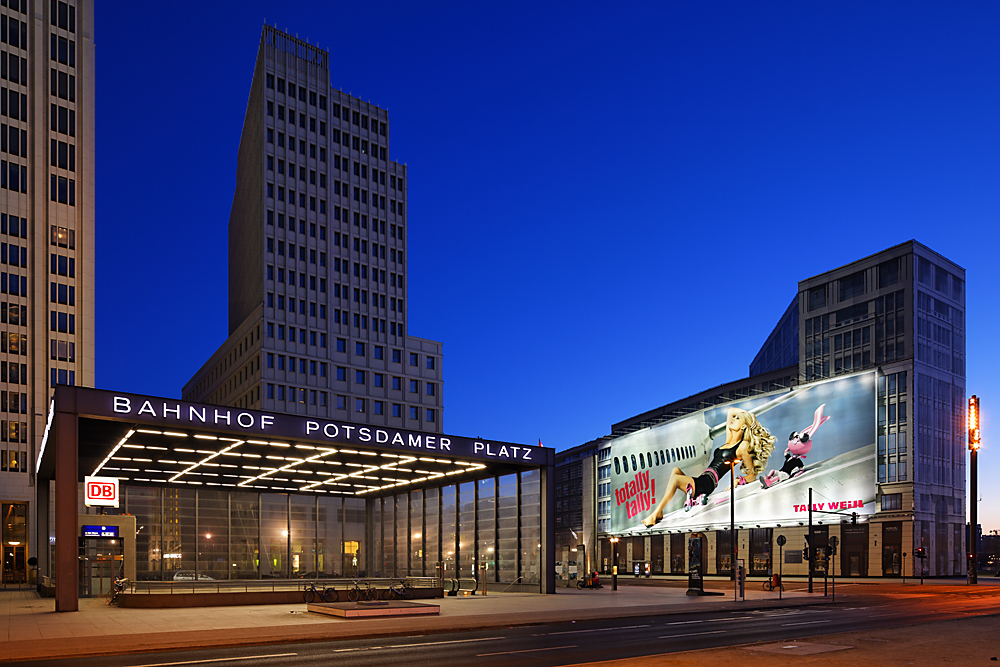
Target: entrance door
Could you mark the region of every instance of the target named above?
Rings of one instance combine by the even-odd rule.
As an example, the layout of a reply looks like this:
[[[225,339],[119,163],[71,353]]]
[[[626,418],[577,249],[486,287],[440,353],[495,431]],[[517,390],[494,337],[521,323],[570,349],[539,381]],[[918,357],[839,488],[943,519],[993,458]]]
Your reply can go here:
[[[26,521],[27,513],[27,505],[22,503],[5,503],[0,506],[0,563],[0,584],[22,584],[27,583],[26,559],[27,537]]]
[[[3,545],[2,580],[2,584],[23,584],[27,582],[25,563],[25,545],[15,545],[8,544]]]
[[[902,522],[887,522],[882,524],[883,536],[882,561],[882,576],[901,576],[902,570],[901,564],[902,548]]]
[[[80,578],[79,585],[80,597],[95,597],[106,595],[111,589],[115,577],[123,575],[123,544],[121,539],[80,538]]]

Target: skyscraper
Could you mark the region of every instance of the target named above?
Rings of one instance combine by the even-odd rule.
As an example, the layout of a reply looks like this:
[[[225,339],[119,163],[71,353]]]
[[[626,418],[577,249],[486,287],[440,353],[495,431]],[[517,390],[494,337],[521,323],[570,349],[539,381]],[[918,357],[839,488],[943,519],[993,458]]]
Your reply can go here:
[[[0,353],[0,544],[4,545],[0,582],[25,582],[34,534],[33,465],[44,429],[53,385],[94,385],[94,85],[93,6],[80,0],[36,2],[30,12],[28,0],[1,0],[0,5]]]
[[[330,87],[329,53],[266,25],[262,33],[239,149],[236,186],[229,224],[229,337],[184,387],[185,400],[312,415],[354,422],[443,432],[442,343],[407,335],[407,167],[389,159],[389,120],[386,110]]]

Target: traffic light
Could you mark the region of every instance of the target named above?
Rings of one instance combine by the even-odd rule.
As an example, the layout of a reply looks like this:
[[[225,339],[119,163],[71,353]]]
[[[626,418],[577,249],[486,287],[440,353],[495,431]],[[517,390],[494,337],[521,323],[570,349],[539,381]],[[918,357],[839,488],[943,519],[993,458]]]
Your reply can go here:
[[[806,561],[810,559],[810,540],[809,535],[805,536],[805,541],[803,549],[803,557]]]
[[[852,526],[857,524],[858,514],[857,512],[852,512],[851,518],[851,522]]]
[[[922,547],[919,547],[915,550],[915,554],[916,558],[923,559],[927,557],[926,553],[926,549]]]

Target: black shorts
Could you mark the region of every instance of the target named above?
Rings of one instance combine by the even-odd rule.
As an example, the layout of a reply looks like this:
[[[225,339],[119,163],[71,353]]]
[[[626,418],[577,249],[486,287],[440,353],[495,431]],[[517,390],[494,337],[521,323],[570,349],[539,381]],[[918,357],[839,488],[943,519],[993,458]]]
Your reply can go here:
[[[717,486],[716,478],[709,472],[706,472],[701,475],[694,478],[694,496],[696,497],[700,495],[709,495],[714,491]]]

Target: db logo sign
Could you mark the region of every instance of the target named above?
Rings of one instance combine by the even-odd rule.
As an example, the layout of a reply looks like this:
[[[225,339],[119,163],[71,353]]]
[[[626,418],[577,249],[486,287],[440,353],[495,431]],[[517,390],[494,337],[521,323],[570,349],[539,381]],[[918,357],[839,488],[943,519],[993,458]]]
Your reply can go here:
[[[85,505],[89,507],[92,506],[106,506],[119,507],[118,494],[119,487],[117,478],[99,477],[85,477]]]

